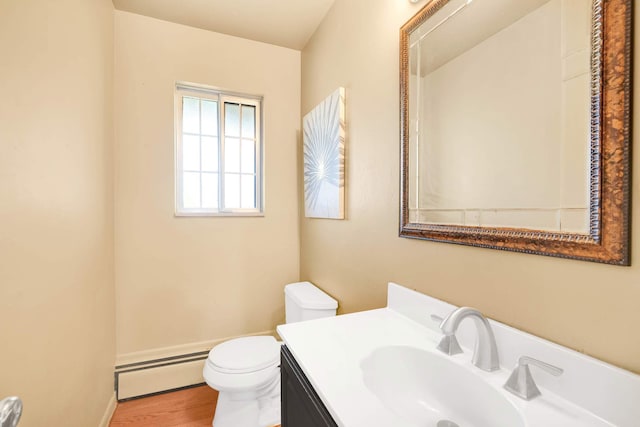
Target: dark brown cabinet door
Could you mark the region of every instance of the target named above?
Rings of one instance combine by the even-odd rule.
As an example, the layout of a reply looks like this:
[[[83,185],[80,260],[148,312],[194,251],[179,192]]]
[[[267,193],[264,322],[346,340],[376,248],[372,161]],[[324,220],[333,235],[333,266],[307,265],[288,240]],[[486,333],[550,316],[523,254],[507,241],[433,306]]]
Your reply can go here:
[[[282,346],[281,355],[281,405],[282,427],[337,427],[337,425],[320,399],[286,346]]]

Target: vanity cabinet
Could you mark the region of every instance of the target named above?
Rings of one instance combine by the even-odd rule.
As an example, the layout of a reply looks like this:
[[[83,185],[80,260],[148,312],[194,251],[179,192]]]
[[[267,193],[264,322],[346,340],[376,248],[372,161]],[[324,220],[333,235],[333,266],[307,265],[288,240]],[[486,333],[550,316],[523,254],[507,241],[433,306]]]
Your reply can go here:
[[[282,427],[337,427],[336,423],[331,416],[290,352],[286,346],[282,346],[281,353],[281,411]]]

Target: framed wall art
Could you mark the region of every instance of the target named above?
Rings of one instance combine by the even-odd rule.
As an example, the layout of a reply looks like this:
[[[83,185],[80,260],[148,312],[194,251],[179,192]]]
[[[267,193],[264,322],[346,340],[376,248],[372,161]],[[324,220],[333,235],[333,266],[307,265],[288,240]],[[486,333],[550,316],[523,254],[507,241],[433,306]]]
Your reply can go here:
[[[303,118],[303,144],[305,216],[312,218],[344,219],[345,214],[344,203],[345,171],[345,88],[339,88],[319,104]]]

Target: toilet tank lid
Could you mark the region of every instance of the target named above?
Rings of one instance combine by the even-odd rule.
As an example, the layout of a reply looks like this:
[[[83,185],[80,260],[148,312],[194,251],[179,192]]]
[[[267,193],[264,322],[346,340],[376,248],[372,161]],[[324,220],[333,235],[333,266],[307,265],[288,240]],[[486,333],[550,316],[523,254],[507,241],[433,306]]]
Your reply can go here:
[[[303,309],[336,309],[338,305],[337,301],[309,282],[297,282],[285,286],[285,294],[291,298]]]

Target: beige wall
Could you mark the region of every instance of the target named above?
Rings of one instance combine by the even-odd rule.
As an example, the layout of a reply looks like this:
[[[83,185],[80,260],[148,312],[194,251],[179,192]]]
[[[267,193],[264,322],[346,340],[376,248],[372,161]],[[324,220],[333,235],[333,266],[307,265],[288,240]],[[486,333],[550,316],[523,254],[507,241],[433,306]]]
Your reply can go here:
[[[20,426],[98,426],[113,393],[113,369],[115,345],[113,265],[112,130],[113,8],[110,0],[66,0],[62,1],[0,0],[0,170],[0,392],[0,398],[17,394],[24,399],[24,412]]]
[[[301,278],[313,281],[340,300],[342,313],[379,307],[385,304],[386,282],[393,281],[455,304],[475,306],[492,318],[636,372],[640,373],[640,343],[636,329],[640,321],[640,258],[634,254],[630,268],[407,239],[398,238],[399,166],[398,34],[400,26],[425,3],[413,5],[406,1],[384,0],[336,0],[335,4],[302,54],[302,114],[306,113],[338,86],[346,86],[347,114],[346,194],[347,220],[335,221],[301,218]],[[635,226],[632,237],[634,243],[640,242],[640,229]],[[636,207],[640,193],[635,187],[632,197]],[[634,182],[639,182],[640,168],[634,168]],[[632,219],[640,221],[640,210],[636,209]],[[635,150],[634,161],[640,161],[640,150]],[[638,101],[640,93],[636,89],[634,99]],[[636,19],[640,19],[640,12],[636,9]]]
[[[115,190],[117,355],[121,356],[153,350],[160,355],[164,348],[269,330],[284,320],[283,285],[299,278],[299,240],[297,210],[296,145],[300,119],[300,52],[161,21],[125,12],[115,11]],[[202,218],[174,218],[174,175],[173,96],[175,81],[188,81],[245,93],[263,95],[265,155],[265,216],[261,218],[206,217]]]

